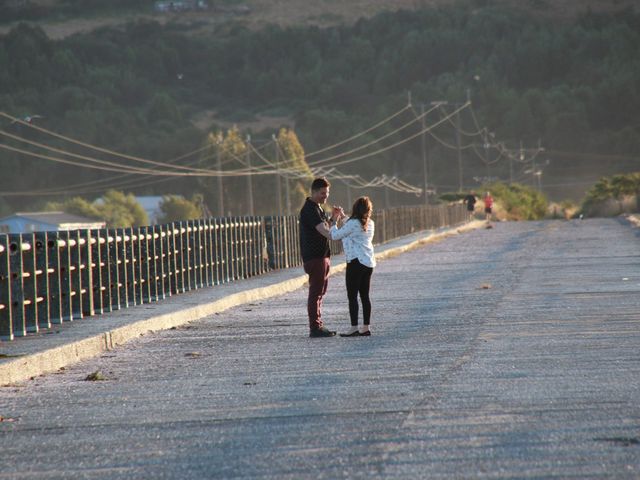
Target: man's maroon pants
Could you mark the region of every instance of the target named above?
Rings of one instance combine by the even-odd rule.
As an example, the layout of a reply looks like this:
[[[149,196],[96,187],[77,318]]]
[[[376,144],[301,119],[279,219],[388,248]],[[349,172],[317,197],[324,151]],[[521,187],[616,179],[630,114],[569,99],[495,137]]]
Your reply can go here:
[[[309,274],[309,284],[308,305],[307,305],[309,321],[309,326],[311,330],[323,328],[323,323],[321,317],[322,303],[323,297],[327,290],[330,265],[330,257],[310,259],[303,264],[305,273]]]

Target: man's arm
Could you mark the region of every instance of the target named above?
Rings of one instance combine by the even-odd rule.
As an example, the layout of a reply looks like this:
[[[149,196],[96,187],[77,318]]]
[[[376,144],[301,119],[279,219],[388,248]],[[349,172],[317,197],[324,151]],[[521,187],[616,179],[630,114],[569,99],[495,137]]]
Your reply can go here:
[[[318,232],[322,235],[330,240],[331,240],[330,225],[329,227],[328,222],[324,222],[320,223],[315,227]]]

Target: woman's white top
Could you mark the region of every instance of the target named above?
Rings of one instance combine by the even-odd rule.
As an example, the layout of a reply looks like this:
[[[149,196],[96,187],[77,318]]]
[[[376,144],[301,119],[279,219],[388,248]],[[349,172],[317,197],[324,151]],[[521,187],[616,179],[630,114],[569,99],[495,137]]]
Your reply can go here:
[[[342,240],[346,259],[347,262],[357,258],[361,264],[371,268],[375,267],[376,263],[372,241],[374,236],[375,226],[373,220],[369,219],[367,231],[363,230],[361,222],[356,219],[350,218],[339,228],[335,224],[331,229],[331,238],[334,240]]]

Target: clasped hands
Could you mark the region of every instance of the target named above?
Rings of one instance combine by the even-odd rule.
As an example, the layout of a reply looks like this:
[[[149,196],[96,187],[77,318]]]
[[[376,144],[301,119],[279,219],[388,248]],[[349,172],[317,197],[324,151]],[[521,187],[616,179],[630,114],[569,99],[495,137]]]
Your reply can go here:
[[[334,223],[338,223],[346,218],[347,216],[341,206],[335,205],[332,209],[332,214],[331,218]]]

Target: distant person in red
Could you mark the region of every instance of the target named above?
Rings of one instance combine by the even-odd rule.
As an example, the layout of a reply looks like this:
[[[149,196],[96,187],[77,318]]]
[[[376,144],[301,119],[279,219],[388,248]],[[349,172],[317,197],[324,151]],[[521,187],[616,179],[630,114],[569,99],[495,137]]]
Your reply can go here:
[[[469,221],[473,220],[475,209],[475,205],[477,200],[476,197],[475,191],[471,191],[465,198],[464,196],[463,203],[467,205],[467,210],[469,214]]]
[[[490,222],[492,218],[492,210],[494,201],[492,196],[491,196],[490,192],[487,191],[485,195],[484,200],[486,218],[487,222]]]

